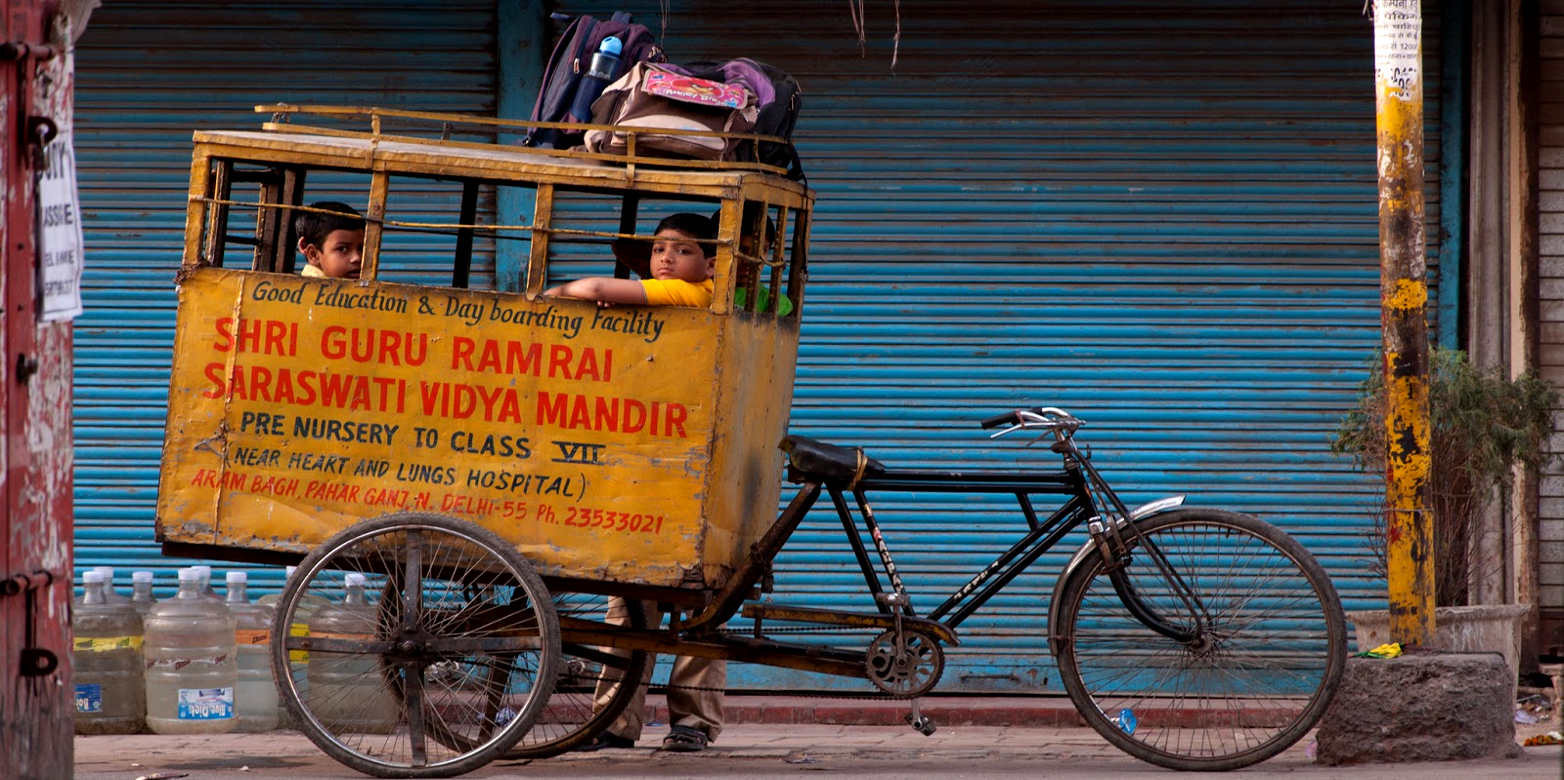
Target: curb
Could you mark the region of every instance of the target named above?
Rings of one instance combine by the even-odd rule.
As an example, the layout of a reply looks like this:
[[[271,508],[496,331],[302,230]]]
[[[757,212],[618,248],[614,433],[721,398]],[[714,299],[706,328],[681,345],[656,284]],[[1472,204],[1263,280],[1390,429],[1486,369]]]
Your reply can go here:
[[[910,711],[910,700],[861,699],[803,696],[763,696],[728,694],[724,699],[724,722],[731,724],[812,724],[866,726],[907,726],[906,718]],[[1086,726],[1067,697],[1014,697],[926,696],[919,700],[920,712],[941,726],[1008,726],[1076,728]],[[648,695],[647,704],[652,720],[667,722],[669,718],[664,696]]]

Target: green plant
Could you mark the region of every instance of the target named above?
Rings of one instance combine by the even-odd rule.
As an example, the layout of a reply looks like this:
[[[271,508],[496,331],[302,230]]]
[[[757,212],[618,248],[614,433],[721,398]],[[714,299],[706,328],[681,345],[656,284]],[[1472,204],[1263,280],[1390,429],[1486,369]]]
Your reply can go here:
[[[1480,567],[1498,563],[1479,559],[1482,510],[1500,488],[1509,487],[1516,464],[1539,467],[1545,459],[1544,443],[1552,428],[1552,410],[1559,404],[1559,392],[1547,381],[1531,373],[1512,379],[1473,367],[1462,351],[1432,349],[1429,390],[1431,438],[1430,504],[1433,512],[1435,593],[1437,607],[1467,604],[1471,574]],[[1359,405],[1342,419],[1332,444],[1333,453],[1351,455],[1355,466],[1367,473],[1384,474],[1386,469],[1385,386],[1381,359],[1377,360],[1369,377],[1362,384]],[[1385,512],[1379,511],[1371,540],[1382,575],[1385,569]]]

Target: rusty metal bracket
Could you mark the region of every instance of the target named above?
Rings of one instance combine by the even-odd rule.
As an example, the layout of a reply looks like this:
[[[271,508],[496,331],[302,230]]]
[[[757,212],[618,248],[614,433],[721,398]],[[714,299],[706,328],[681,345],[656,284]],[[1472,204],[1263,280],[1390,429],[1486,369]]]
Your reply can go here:
[[[58,668],[59,658],[53,651],[36,646],[36,594],[52,585],[57,579],[54,573],[41,569],[28,573],[14,574],[0,582],[0,597],[20,595],[25,596],[25,632],[24,645],[19,655],[19,675],[23,677],[38,677],[50,675]]]
[[[47,61],[57,56],[58,50],[54,45],[30,43],[23,41],[0,42],[0,60],[7,61],[18,61],[30,58],[39,61]]]
[[[45,588],[51,585],[54,580],[54,573],[44,570],[36,570],[31,573],[21,573],[15,574],[0,582],[0,596],[14,596]]]
[[[22,353],[18,353],[14,372],[17,382],[25,385],[38,370],[39,366],[38,360],[35,357]]]

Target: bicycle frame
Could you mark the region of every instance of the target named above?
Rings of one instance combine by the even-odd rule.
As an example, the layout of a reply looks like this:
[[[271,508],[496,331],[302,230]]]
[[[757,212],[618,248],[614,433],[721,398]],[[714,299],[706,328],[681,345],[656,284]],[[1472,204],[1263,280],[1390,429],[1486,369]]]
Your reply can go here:
[[[753,662],[848,676],[862,676],[862,651],[792,644],[764,638],[759,624],[762,617],[860,627],[889,627],[905,620],[954,643],[954,629],[1074,530],[1086,525],[1093,539],[1063,571],[1066,576],[1095,545],[1115,571],[1110,575],[1128,612],[1152,630],[1179,641],[1187,641],[1195,634],[1164,619],[1116,572],[1129,562],[1129,547],[1122,537],[1132,536],[1184,598],[1198,620],[1204,611],[1148,539],[1138,538],[1132,521],[1182,504],[1182,497],[1157,500],[1132,510],[1125,506],[1066,433],[1051,448],[1065,460],[1062,471],[1022,472],[964,472],[888,470],[855,480],[830,480],[789,467],[788,478],[800,488],[764,536],[751,548],[748,558],[704,606],[682,620],[674,619],[666,630],[605,630],[563,619],[560,625],[580,643]],[[927,613],[920,616],[908,597],[867,495],[876,491],[1014,495],[1029,527],[1026,533]],[[824,493],[828,494],[878,614],[753,604],[757,587],[770,571],[771,562]],[[737,638],[714,631],[743,608],[758,621],[752,638]],[[1040,518],[1030,498],[1037,495],[1062,496],[1062,502],[1045,518]],[[874,544],[879,570],[862,538],[864,530]],[[847,501],[851,493],[857,512]]]
[[[1036,474],[972,473],[919,471],[891,471],[881,476],[864,479],[851,491],[879,553],[894,591],[903,592],[900,579],[866,497],[868,491],[913,491],[976,494],[1014,494],[1028,525],[1028,532],[925,615],[954,629],[1062,539],[1097,514],[1078,468],[1060,472]],[[856,522],[844,498],[842,486],[826,486],[868,587],[883,613],[891,610],[881,597],[883,586],[862,542]],[[1065,501],[1045,519],[1040,519],[1030,499],[1035,495],[1064,495]],[[910,602],[902,608],[908,616],[919,617]]]

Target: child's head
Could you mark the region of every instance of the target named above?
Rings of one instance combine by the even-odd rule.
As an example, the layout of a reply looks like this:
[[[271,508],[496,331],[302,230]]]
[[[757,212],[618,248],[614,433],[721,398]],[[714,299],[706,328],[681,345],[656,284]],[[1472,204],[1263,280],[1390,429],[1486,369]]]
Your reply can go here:
[[[679,279],[693,283],[704,282],[714,274],[716,225],[711,219],[694,213],[683,212],[669,215],[658,224],[652,246],[650,272],[654,279]]]
[[[320,201],[308,206],[322,211],[299,212],[294,219],[294,228],[299,237],[298,248],[310,265],[318,267],[329,278],[358,278],[364,243],[364,220],[357,211],[347,204],[331,201]]]

